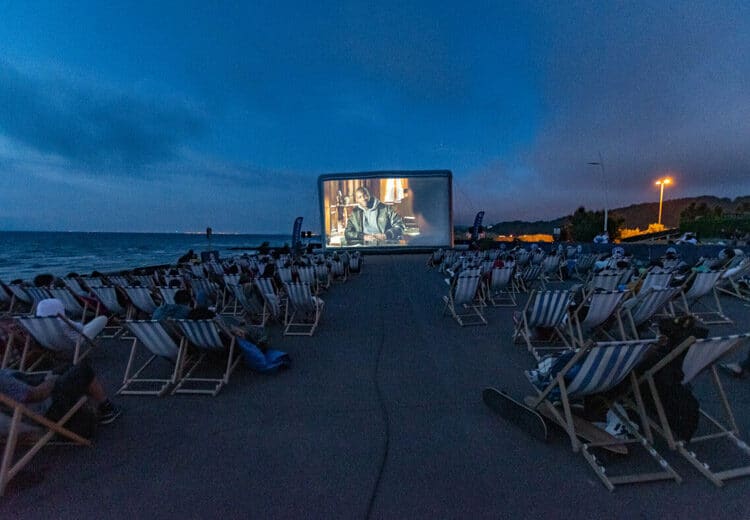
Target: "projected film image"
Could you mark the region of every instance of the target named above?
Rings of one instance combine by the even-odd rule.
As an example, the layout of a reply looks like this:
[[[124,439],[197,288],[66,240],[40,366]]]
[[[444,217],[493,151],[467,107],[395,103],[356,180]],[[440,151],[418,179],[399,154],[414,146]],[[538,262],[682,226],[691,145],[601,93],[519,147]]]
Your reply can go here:
[[[449,171],[425,172],[400,172],[396,171],[359,174],[332,174],[319,177],[326,247],[386,248],[413,247],[451,247],[451,177]]]

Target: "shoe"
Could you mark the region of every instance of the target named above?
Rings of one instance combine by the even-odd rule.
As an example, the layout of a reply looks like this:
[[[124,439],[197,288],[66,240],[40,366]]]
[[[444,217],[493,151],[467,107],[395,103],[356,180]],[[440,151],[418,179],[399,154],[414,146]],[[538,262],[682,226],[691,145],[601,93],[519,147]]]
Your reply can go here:
[[[737,363],[723,363],[719,365],[721,369],[725,371],[733,377],[738,378],[743,378],[746,374],[745,370]]]
[[[113,422],[121,415],[122,411],[121,409],[109,401],[100,405],[98,412],[98,423],[104,425],[109,424]]]

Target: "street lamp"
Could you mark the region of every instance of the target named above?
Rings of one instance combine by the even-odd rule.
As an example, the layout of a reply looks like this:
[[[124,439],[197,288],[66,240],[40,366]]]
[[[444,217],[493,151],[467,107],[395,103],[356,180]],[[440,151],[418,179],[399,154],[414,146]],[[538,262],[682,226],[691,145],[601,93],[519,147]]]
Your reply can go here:
[[[604,211],[604,232],[608,232],[608,203],[607,188],[602,157],[600,152],[599,155],[599,162],[589,162],[588,165],[599,166],[600,168],[605,202]]]
[[[662,215],[663,197],[664,191],[664,187],[672,182],[670,178],[666,178],[660,179],[655,182],[655,184],[660,186],[659,212],[658,213],[658,224],[661,225]]]

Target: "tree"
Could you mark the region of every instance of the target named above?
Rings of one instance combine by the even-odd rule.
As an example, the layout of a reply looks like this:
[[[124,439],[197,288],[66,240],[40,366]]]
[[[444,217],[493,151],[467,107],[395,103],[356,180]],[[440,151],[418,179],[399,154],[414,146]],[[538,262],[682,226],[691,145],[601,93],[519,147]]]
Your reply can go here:
[[[580,242],[588,242],[593,241],[594,237],[602,232],[604,220],[604,211],[588,211],[582,206],[576,210],[574,214],[568,217],[569,224],[568,227],[570,235],[573,240]],[[622,225],[624,219],[612,215],[608,216],[607,229],[612,239],[619,237],[619,229]]]

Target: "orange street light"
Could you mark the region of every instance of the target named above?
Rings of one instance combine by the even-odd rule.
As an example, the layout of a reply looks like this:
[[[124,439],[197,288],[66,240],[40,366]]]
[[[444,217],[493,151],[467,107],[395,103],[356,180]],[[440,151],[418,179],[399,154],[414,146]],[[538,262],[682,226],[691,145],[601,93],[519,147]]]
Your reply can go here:
[[[660,198],[659,203],[658,222],[659,226],[661,224],[662,216],[663,197],[664,191],[664,186],[670,184],[672,181],[669,177],[660,179],[655,182],[655,184],[660,186]]]

